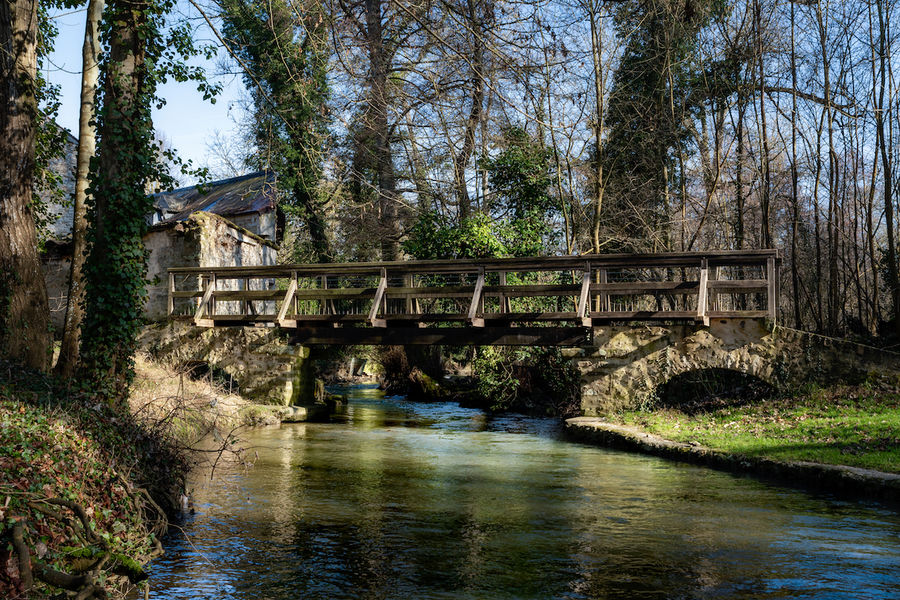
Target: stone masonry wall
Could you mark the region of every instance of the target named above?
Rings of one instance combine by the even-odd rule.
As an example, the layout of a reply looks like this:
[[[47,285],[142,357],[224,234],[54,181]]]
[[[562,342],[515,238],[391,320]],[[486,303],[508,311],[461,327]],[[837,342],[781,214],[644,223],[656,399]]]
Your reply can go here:
[[[594,416],[625,409],[636,409],[653,400],[658,387],[679,374],[708,369],[725,369],[754,376],[778,388],[807,381],[824,382],[837,379],[860,379],[873,371],[893,374],[900,373],[900,355],[865,346],[788,329],[772,328],[763,320],[722,319],[713,321],[708,328],[693,325],[645,326],[621,325],[594,328],[592,347],[564,350],[582,374],[582,409],[585,415]]]
[[[212,267],[274,265],[277,259],[277,247],[271,242],[233,224],[223,217],[209,213],[195,213],[187,222],[167,228],[154,230],[145,235],[144,242],[150,253],[148,260],[148,297],[144,315],[154,322],[167,317],[168,285],[167,269],[174,267]],[[234,281],[229,282],[223,281],[218,289],[236,289],[238,282]],[[218,310],[223,314],[227,314],[227,306],[219,306]]]
[[[65,318],[69,288],[69,280],[71,268],[71,259],[67,256],[54,256],[50,257],[42,257],[42,268],[47,289],[50,309],[50,319],[54,332],[57,337],[61,336],[64,328]]]
[[[227,372],[236,381],[241,396],[261,404],[287,405],[300,404],[314,396],[315,388],[308,348],[286,344],[284,333],[274,328],[200,328],[183,322],[153,324],[145,328],[139,339],[140,347],[155,359],[177,364],[204,363]]]

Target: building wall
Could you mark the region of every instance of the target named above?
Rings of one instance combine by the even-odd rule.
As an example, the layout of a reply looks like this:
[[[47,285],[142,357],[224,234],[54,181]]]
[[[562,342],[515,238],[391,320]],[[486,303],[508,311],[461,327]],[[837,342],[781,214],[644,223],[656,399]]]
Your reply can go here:
[[[203,213],[205,221],[202,228],[201,253],[201,266],[245,266],[272,265],[276,264],[277,252],[268,240],[243,227],[236,227],[229,221],[219,216]],[[247,282],[240,280],[220,280],[217,286],[218,290],[237,290],[249,288],[255,290],[274,289],[275,284],[274,280],[251,280]],[[238,302],[217,302],[216,309],[217,314],[238,314],[241,308]],[[272,308],[267,302],[255,302],[255,307],[258,312],[271,312]]]
[[[51,221],[48,226],[47,236],[53,240],[66,240],[71,239],[74,219],[74,211],[73,202],[75,187],[75,169],[77,154],[77,140],[69,136],[66,144],[64,156],[55,158],[49,162],[49,169],[61,177],[61,190],[64,195],[64,202],[60,203],[51,198],[46,192],[40,191],[39,195],[47,204],[47,208]]]
[[[199,236],[194,225],[189,222],[164,229],[151,231],[144,236],[145,246],[149,252],[148,259],[148,274],[147,299],[144,312],[146,317],[153,321],[163,319],[168,315],[168,269],[175,267],[187,267],[200,266],[200,249]],[[186,282],[180,282],[180,289],[188,289]]]
[[[50,317],[55,337],[59,337],[63,332],[68,294],[68,288],[71,265],[71,257],[54,253],[54,254],[42,257],[42,267],[47,288],[50,308]]]
[[[261,237],[272,241],[276,241],[276,229],[277,225],[276,212],[273,210],[263,213],[252,213],[228,217],[233,223],[252,232]]]
[[[154,321],[166,319],[168,311],[168,269],[175,267],[207,267],[275,265],[277,260],[277,250],[273,243],[234,225],[225,218],[207,213],[198,213],[189,220],[164,229],[151,230],[144,237],[144,244],[148,251],[147,298],[144,312],[146,319]],[[71,257],[64,251],[53,251],[44,255],[42,264],[50,302],[52,324],[57,335],[61,335],[64,325]],[[179,289],[199,289],[197,277],[176,282]],[[243,282],[222,280],[218,289],[240,289]],[[251,289],[268,289],[274,282],[257,282],[251,283]],[[229,310],[236,310],[236,306],[228,307],[226,303],[220,303],[220,310],[224,315]]]
[[[208,213],[197,213],[188,221],[178,226],[150,232],[144,239],[150,254],[148,261],[148,277],[150,281],[145,316],[152,321],[166,319],[168,310],[168,269],[175,267],[216,267],[274,265],[277,259],[277,251],[274,245],[248,231],[237,227],[225,218]],[[176,281],[177,289],[199,289],[200,283],[196,277]],[[235,280],[224,280],[219,282],[217,289],[222,290],[242,289],[243,282]],[[237,304],[221,302],[216,309],[223,315],[237,310]],[[262,289],[261,284],[251,284],[251,289]]]

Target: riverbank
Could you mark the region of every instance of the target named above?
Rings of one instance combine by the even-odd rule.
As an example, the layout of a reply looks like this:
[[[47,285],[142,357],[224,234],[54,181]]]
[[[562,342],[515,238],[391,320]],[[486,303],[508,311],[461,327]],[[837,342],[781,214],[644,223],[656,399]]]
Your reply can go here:
[[[276,425],[284,419],[277,407],[259,407],[234,394],[213,377],[160,364],[138,354],[127,414],[88,400],[86,396],[70,390],[55,377],[0,362],[0,598],[44,598],[65,590],[86,598],[122,598],[147,578],[142,566],[163,552],[159,540],[168,527],[168,518],[180,511],[188,472],[206,461],[243,460],[234,435],[245,426]]]
[[[694,463],[740,473],[749,473],[813,487],[900,503],[900,392],[895,381],[881,380],[855,386],[837,385],[826,388],[810,387],[792,395],[767,398],[746,404],[725,403],[718,407],[700,411],[687,411],[671,408],[615,413],[599,418],[582,417],[567,420],[567,432],[575,439]]]
[[[134,417],[66,389],[58,379],[7,363],[0,363],[0,598],[31,598],[56,597],[63,590],[83,599],[121,597],[147,578],[142,566],[162,551],[159,539],[167,528],[167,515],[174,513],[189,464],[185,455],[175,444]]]

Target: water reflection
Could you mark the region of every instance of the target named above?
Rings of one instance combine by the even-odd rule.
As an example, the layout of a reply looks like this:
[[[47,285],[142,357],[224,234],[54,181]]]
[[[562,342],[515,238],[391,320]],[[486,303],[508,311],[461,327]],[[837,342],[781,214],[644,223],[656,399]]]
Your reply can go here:
[[[404,598],[896,598],[900,583],[900,517],[877,507],[831,501],[700,468],[562,442],[555,421],[514,417],[489,418],[482,413],[445,404],[412,404],[397,398],[383,400],[375,390],[355,389],[341,423],[294,425],[256,431],[247,436],[260,455],[256,466],[247,473],[228,472],[210,484],[197,480],[198,513],[167,544],[167,556],[153,564],[150,597],[267,599]]]

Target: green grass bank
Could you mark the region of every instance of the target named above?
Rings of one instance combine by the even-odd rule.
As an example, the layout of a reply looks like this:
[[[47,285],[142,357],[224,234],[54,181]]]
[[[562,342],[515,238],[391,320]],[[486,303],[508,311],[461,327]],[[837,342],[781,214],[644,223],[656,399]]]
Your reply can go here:
[[[748,473],[827,490],[900,502],[900,382],[890,378],[872,378],[858,385],[836,384],[825,387],[809,385],[784,395],[714,396],[682,407],[671,405],[609,414],[599,418],[578,418],[567,421],[567,431],[577,440],[647,453],[740,473]]]
[[[608,416],[613,422],[636,427],[669,440],[697,444],[716,450],[753,457],[761,457],[786,461],[806,461],[835,465],[844,465],[900,474],[900,390],[895,382],[870,381],[860,385],[836,385],[826,388],[807,386],[791,395],[771,397],[743,405],[726,405],[712,410],[684,412],[675,408],[625,412]]]

